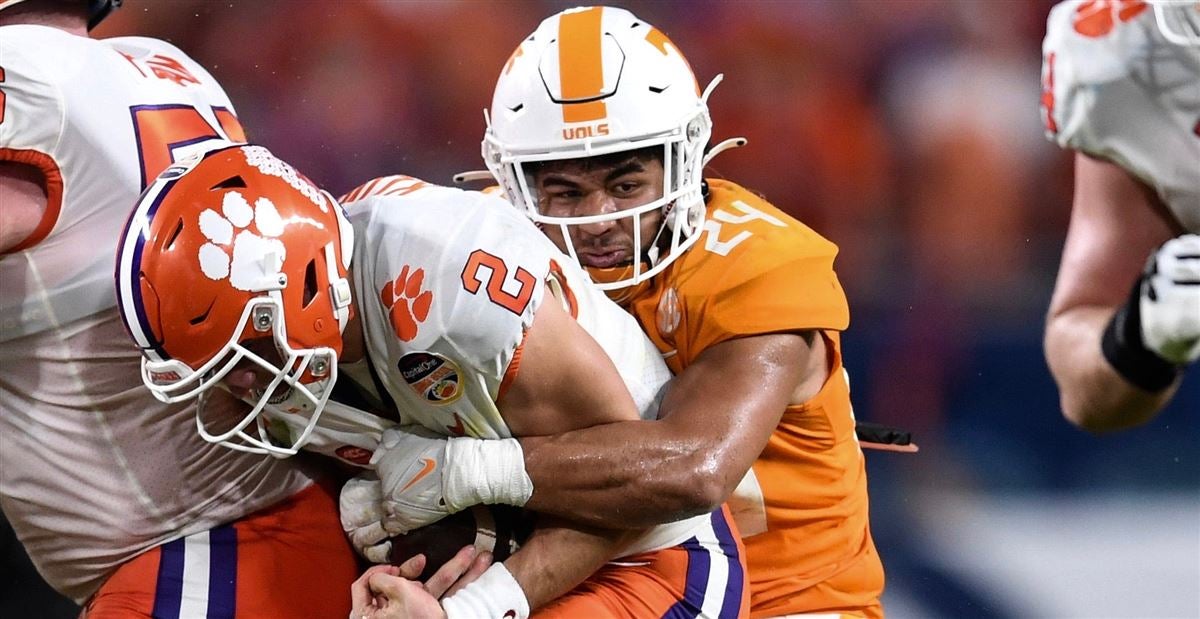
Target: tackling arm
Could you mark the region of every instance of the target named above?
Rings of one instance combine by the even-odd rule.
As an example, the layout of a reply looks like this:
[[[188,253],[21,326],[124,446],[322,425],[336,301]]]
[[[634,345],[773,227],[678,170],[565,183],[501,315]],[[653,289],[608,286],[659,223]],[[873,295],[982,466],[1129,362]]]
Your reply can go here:
[[[535,489],[526,507],[599,526],[646,526],[715,510],[731,493],[764,447],[788,403],[807,400],[818,392],[828,373],[823,339],[811,333],[760,335],[729,340],[709,348],[675,379],[661,409],[660,420],[609,424],[547,438],[523,439],[526,468]]]
[[[638,411],[615,367],[603,350],[562,308],[556,300],[548,297],[538,310],[533,324],[526,333],[516,377],[497,401],[497,406],[513,433],[519,436],[565,432],[599,424],[639,419]],[[553,600],[583,581],[617,553],[630,532],[611,530],[592,531],[556,523],[540,524],[528,541],[504,564],[521,587],[531,608],[535,609]]]
[[[617,547],[636,533],[605,529],[590,530],[558,522],[541,523],[521,548],[503,563],[520,585],[531,609],[535,610],[565,594],[613,558]]]
[[[1076,425],[1093,432],[1113,431],[1139,425],[1151,419],[1171,398],[1178,383],[1153,393],[1136,387],[1117,373],[1102,352],[1101,338],[1117,310],[1125,304],[1149,254],[1179,231],[1152,191],[1115,164],[1077,153],[1074,160],[1076,173],[1072,213],[1062,261],[1048,315],[1044,342],[1046,358],[1060,391],[1060,402],[1064,416]]]

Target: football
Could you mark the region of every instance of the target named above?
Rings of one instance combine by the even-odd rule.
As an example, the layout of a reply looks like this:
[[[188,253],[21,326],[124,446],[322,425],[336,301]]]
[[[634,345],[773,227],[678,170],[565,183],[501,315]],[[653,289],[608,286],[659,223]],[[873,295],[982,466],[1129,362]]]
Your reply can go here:
[[[516,551],[533,529],[533,515],[518,508],[501,505],[478,505],[447,517],[435,523],[392,538],[390,561],[393,565],[400,565],[417,554],[425,554],[427,561],[419,580],[426,581],[464,546],[474,544],[477,549],[492,552],[496,561],[502,561]]]

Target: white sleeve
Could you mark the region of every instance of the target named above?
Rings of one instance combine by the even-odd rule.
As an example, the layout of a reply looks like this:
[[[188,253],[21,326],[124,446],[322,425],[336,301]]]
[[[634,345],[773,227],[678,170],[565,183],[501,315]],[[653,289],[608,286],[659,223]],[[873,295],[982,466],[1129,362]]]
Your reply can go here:
[[[1195,208],[1200,167],[1194,164],[1200,154],[1200,141],[1196,141],[1197,111],[1200,107],[1200,55],[1196,48],[1166,42],[1156,23],[1153,9],[1148,5],[1121,7],[1099,3],[1066,2],[1052,9],[1043,46],[1043,75],[1042,114],[1048,137],[1058,145],[1115,163],[1152,188],[1185,225],[1194,225],[1200,214]]]
[[[28,158],[35,157],[26,153],[32,151],[55,160],[63,130],[65,113],[62,95],[54,81],[39,70],[39,66],[24,54],[21,47],[6,37],[0,37],[0,58],[4,58],[0,70],[0,90],[3,94],[0,104],[0,147],[6,149],[0,156],[0,160],[15,161],[42,166]]]

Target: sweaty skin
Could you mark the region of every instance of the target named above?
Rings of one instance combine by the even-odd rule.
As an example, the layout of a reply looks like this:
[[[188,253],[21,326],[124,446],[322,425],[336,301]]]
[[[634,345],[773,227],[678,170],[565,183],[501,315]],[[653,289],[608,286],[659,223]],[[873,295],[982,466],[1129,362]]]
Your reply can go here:
[[[543,438],[522,438],[527,470],[536,488],[526,507],[598,526],[642,527],[715,509],[730,494],[762,450],[788,404],[807,401],[818,392],[827,375],[824,338],[808,334],[775,334],[738,338],[711,347],[674,380],[660,410],[661,420],[614,423]]]

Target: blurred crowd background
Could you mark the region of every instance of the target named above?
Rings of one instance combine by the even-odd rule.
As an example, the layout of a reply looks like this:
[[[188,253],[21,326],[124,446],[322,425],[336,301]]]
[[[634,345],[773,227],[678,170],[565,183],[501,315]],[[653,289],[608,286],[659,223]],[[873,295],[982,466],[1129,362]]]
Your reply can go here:
[[[844,339],[857,417],[910,428],[922,447],[918,455],[868,452],[874,531],[888,571],[887,608],[894,617],[1200,617],[1200,375],[1194,368],[1173,406],[1144,429],[1097,438],[1072,428],[1059,414],[1056,391],[1041,353],[1040,338],[1068,219],[1072,186],[1071,157],[1043,139],[1039,110],[1041,42],[1051,1],[843,0],[733,2],[665,1],[620,3],[668,34],[689,60],[702,86],[720,72],[725,78],[710,100],[715,140],[745,135],[750,145],[719,156],[708,170],[755,190],[841,246],[837,268],[850,300],[852,321]],[[139,34],[167,39],[204,64],[229,92],[248,134],[336,194],[378,175],[403,173],[446,184],[455,172],[481,168],[479,144],[495,78],[510,53],[543,17],[577,3],[530,1],[129,0],[94,36]]]

